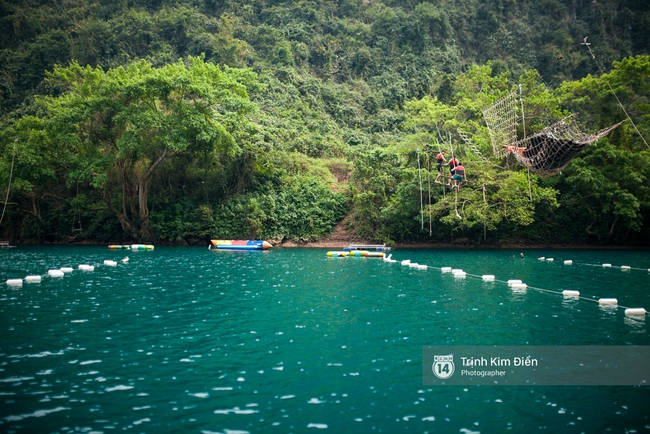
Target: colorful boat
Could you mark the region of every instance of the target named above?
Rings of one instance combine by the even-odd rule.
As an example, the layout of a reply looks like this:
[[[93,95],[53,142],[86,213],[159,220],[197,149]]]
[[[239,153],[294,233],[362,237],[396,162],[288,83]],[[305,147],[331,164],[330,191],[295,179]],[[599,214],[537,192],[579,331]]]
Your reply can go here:
[[[270,243],[264,240],[211,240],[212,246],[218,249],[239,250],[265,250],[271,248],[272,246]]]

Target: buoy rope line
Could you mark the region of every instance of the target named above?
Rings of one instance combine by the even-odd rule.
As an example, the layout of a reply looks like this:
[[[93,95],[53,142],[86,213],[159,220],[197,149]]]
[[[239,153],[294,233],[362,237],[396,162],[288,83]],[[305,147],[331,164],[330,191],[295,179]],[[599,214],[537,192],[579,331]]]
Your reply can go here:
[[[28,275],[24,279],[20,278],[11,278],[6,281],[6,285],[14,287],[22,287],[24,281],[27,283],[42,283],[42,277],[59,278],[65,277],[64,275],[72,273],[75,269],[71,267],[59,267],[61,268],[50,269],[47,273],[43,274]],[[96,267],[100,265],[79,264],[77,270],[79,271],[94,272]],[[110,267],[116,267],[118,261],[110,260],[104,260],[103,265]],[[123,259],[119,262],[128,263],[128,256]]]
[[[565,296],[561,291],[553,290],[526,285],[526,289],[530,288],[531,289],[542,292]],[[596,303],[600,305],[600,298],[591,298],[580,295],[575,296],[571,295],[565,297],[572,299],[577,299]],[[627,309],[635,309],[630,307],[620,305],[618,304],[613,304],[605,305],[613,308],[626,310]],[[462,277],[468,276],[482,279],[484,276],[475,274],[469,273],[463,271]],[[439,267],[422,264],[418,265],[422,265],[428,269],[433,269],[441,271],[444,267]],[[494,279],[488,283],[497,282],[510,286],[508,282],[506,281]],[[647,312],[643,314],[644,318],[650,312]],[[402,261],[395,260],[389,262],[400,262]],[[411,264],[410,260],[407,260],[409,264]],[[633,315],[637,317],[641,315]],[[451,268],[450,266],[445,268]],[[634,318],[628,315],[628,317]]]

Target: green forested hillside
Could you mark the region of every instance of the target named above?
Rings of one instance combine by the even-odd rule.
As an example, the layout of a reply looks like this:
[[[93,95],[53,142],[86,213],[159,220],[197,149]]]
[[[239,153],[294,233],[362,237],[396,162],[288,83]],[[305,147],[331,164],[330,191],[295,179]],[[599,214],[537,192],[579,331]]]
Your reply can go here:
[[[489,244],[515,240],[537,243],[644,245],[650,240],[650,148],[646,142],[650,136],[650,5],[642,0],[372,1],[368,0],[316,1],[125,1],[103,0],[22,1],[0,2],[0,117],[0,193],[6,194],[0,236],[14,240],[202,242],[211,237],[310,240],[325,236],[347,215],[349,229],[365,239],[389,242],[420,241]],[[512,160],[494,157],[482,110],[520,84],[523,92],[528,135],[574,112],[583,131],[593,132],[622,120],[632,119],[578,155],[560,175],[540,179]],[[468,171],[468,182],[457,192],[435,183],[435,155],[442,148],[457,155]],[[590,41],[593,58],[582,41]]]

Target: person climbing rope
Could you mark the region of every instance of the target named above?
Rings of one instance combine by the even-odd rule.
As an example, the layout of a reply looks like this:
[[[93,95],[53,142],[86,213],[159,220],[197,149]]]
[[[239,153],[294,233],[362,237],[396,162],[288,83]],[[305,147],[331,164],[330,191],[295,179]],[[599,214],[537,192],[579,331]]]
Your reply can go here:
[[[446,161],[444,156],[445,152],[444,149],[437,154],[436,158],[437,162],[436,166],[438,171],[438,174],[435,180],[436,183],[440,183],[441,185],[440,179],[442,175],[443,171],[442,166],[443,168],[443,165]]]
[[[449,164],[450,177],[449,181],[446,185],[451,185],[452,183],[452,179],[455,174],[456,169],[459,164],[460,164],[457,159],[456,159],[453,155],[448,164]]]
[[[466,181],[465,180],[465,169],[460,162],[456,162],[458,163],[455,167],[454,173],[451,178],[452,186],[452,188],[457,188],[458,190],[460,186],[460,182]]]

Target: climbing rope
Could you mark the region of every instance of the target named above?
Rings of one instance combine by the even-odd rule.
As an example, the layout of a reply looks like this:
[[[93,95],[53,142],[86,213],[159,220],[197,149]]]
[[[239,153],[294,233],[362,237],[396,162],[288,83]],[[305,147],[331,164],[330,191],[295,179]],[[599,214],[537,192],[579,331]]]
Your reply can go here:
[[[420,205],[421,223],[421,227],[422,231],[424,229],[423,212],[423,200],[422,181],[421,176],[420,161],[419,157],[420,153],[418,148],[417,152],[418,174],[419,178],[420,194]]]
[[[12,159],[12,163],[11,165],[9,181],[7,191],[6,197],[4,203],[2,214],[0,217],[0,224],[2,223],[5,213],[8,200],[10,191],[10,188],[12,180],[13,171],[15,158],[15,143],[14,145]]]

